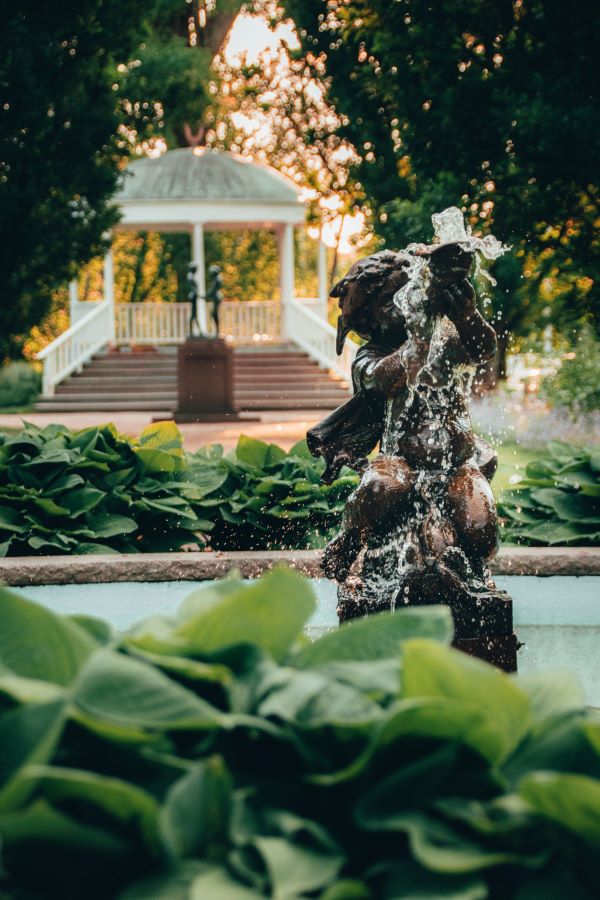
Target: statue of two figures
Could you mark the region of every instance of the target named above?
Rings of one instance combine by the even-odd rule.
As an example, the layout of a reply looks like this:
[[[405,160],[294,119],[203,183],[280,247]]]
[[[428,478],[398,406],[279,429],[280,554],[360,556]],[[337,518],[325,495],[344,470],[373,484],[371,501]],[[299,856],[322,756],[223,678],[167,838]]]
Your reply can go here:
[[[224,298],[222,287],[223,281],[220,265],[214,264],[210,266],[208,272],[210,279],[209,285],[205,295],[201,295],[198,287],[197,276],[197,264],[193,262],[188,265],[187,278],[189,287],[188,300],[191,305],[190,319],[188,326],[188,338],[218,338],[220,329],[220,306]],[[211,317],[213,321],[213,335],[204,333],[199,321],[198,310],[199,299],[211,304]]]
[[[431,245],[411,245],[403,252],[382,251],[357,262],[331,291],[340,303],[337,349],[340,354],[348,332],[353,331],[365,341],[356,354],[352,369],[354,397],[307,433],[310,451],[325,458],[324,482],[331,483],[345,464],[361,474],[360,484],[347,501],[342,530],[324,550],[322,567],[326,575],[338,582],[338,614],[341,621],[407,604],[449,603],[454,614],[457,645],[511,670],[516,667],[516,640],[512,631],[511,599],[495,586],[486,567],[498,548],[497,512],[490,485],[498,461],[493,447],[473,434],[467,399],[476,368],[494,355],[497,335],[478,310],[475,292],[468,276],[477,252],[494,259],[505,250],[493,237],[474,238],[465,231],[461,210],[453,208],[433,217],[437,240]]]

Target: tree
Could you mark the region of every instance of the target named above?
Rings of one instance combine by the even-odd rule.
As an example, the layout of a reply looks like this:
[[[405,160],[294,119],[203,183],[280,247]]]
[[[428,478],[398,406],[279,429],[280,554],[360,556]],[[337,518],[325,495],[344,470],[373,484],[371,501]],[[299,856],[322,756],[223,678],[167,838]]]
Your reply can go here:
[[[286,0],[285,7],[298,26],[305,54],[318,59],[332,101],[344,122],[341,131],[361,156],[354,176],[363,186],[375,212],[374,227],[384,242],[394,246],[431,237],[430,213],[452,204],[462,207],[476,231],[492,231],[513,246],[513,253],[496,263],[495,316],[503,340],[508,329],[522,329],[547,306],[559,323],[579,323],[599,313],[598,192],[594,179],[600,135],[600,117],[597,104],[599,19],[592,4],[576,4],[567,9],[557,0],[447,0],[434,4],[427,0],[331,0],[325,5],[317,0]]]
[[[214,77],[211,67],[215,56],[221,48],[244,0],[221,0],[217,3],[200,0],[154,0],[141,23],[139,45],[133,58],[121,67],[123,77],[120,94],[126,119],[124,133],[133,145],[153,144],[158,137],[169,147],[201,145],[205,143],[207,128],[205,117],[212,102],[209,86]]]
[[[141,0],[92,0],[84,5],[68,0],[46,5],[24,0],[16,4],[3,1],[1,14],[2,26],[0,61],[1,108],[0,115],[0,266],[3,281],[0,305],[0,357],[16,355],[31,326],[39,323],[49,308],[53,289],[71,276],[76,266],[103,250],[105,232],[116,222],[117,214],[110,202],[117,185],[120,164],[126,153],[117,136],[120,119],[115,99],[115,60],[129,57],[138,33],[138,24],[145,5]]]

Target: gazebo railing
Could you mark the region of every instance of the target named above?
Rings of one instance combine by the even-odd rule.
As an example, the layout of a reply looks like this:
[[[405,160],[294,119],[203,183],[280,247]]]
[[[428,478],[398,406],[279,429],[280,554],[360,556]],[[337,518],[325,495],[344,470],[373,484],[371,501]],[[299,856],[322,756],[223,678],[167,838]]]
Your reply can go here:
[[[113,306],[106,301],[90,303],[91,310],[75,321],[73,325],[37,355],[44,365],[43,394],[51,397],[57,384],[87,363],[95,354],[108,345],[170,345],[182,343],[187,336],[191,309],[191,303],[118,303]],[[278,300],[260,301],[225,301],[221,307],[220,326],[221,336],[235,344],[248,346],[287,339],[296,343],[319,363],[345,379],[349,379],[356,347],[348,341],[341,359],[335,353],[336,330],[315,310],[319,302],[313,298],[292,300],[283,306]]]
[[[281,304],[277,301],[226,301],[221,305],[220,314],[220,330],[221,336],[237,344],[248,345],[264,342],[279,340],[281,333]]]
[[[313,309],[294,298],[286,307],[286,330],[291,339],[315,360],[347,381],[351,382],[351,366],[359,346],[348,340],[346,341],[342,355],[338,357],[336,351],[336,329],[327,322]]]
[[[43,361],[43,371],[42,392],[44,396],[52,396],[57,385],[75,371],[81,368],[91,357],[105,346],[110,339],[112,332],[112,310],[110,304],[105,301],[100,303],[95,303],[90,311],[37,354],[37,359]]]
[[[160,345],[182,343],[186,338],[191,311],[190,302],[166,303],[142,302],[144,303],[116,303],[115,308],[115,340],[117,345]]]

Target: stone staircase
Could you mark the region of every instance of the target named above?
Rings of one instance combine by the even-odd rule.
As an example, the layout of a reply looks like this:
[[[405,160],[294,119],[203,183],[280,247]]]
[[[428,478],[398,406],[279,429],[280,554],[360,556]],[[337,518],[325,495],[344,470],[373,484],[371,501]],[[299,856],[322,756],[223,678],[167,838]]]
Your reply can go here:
[[[134,411],[167,412],[174,410],[177,404],[177,347],[162,347],[133,352],[127,348],[105,352],[94,357],[81,372],[71,376],[58,386],[53,397],[41,398],[36,405],[35,410],[49,412]],[[275,410],[333,409],[350,397],[348,385],[322,368],[304,352],[291,344],[274,344],[260,347],[237,347],[235,353],[235,398],[240,411]]]

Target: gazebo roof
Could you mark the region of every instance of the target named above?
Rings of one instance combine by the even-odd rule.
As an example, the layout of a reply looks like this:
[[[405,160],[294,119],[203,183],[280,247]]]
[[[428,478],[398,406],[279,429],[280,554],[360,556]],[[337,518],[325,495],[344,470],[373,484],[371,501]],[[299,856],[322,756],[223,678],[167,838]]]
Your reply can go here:
[[[207,201],[211,203],[292,204],[301,204],[299,187],[272,168],[225,151],[219,151],[203,148],[186,148],[168,151],[158,158],[145,157],[128,164],[123,185],[115,199],[119,204],[143,201]]]

